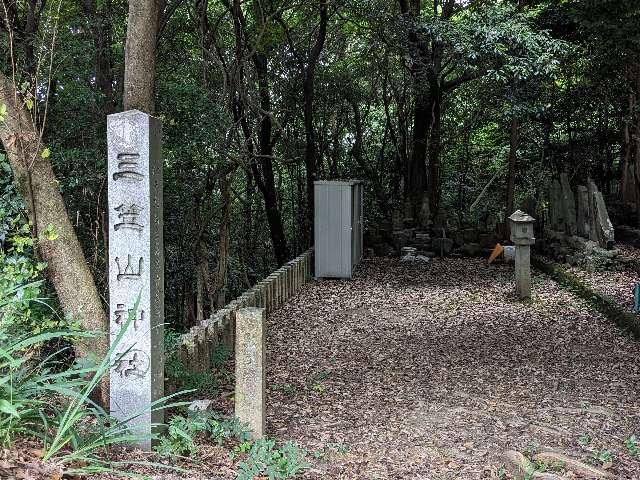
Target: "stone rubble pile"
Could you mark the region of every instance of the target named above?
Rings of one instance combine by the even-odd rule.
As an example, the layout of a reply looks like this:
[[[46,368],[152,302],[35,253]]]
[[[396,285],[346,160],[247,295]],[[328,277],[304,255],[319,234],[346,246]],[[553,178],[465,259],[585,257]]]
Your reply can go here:
[[[431,258],[440,256],[467,257],[488,256],[496,244],[499,238],[495,232],[495,223],[478,227],[467,225],[460,227],[453,221],[440,218],[428,230],[417,226],[415,219],[411,218],[401,219],[396,212],[393,222],[382,222],[375,226],[371,226],[366,233],[367,256],[399,256],[405,261],[427,261]]]

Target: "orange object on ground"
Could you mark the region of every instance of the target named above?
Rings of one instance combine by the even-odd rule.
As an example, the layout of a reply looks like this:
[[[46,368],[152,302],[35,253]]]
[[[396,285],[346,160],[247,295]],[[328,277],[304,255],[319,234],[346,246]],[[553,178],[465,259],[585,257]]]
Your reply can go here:
[[[501,244],[497,243],[492,252],[488,260],[488,264],[491,264],[494,260],[495,262],[496,258],[503,254],[504,250],[504,248]]]

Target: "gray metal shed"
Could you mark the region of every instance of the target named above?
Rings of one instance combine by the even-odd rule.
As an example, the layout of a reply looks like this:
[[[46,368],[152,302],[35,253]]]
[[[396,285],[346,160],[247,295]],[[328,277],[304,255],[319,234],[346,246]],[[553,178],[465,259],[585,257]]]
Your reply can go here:
[[[363,183],[359,180],[349,180],[345,181],[314,181],[314,200],[315,204],[314,219],[314,237],[315,274],[316,278],[351,278],[353,267],[362,259],[363,245]]]

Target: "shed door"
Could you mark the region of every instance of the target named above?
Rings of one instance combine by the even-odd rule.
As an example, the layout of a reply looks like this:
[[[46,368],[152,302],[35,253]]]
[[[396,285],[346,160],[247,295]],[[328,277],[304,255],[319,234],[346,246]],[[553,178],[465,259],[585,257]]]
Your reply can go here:
[[[358,183],[358,209],[359,213],[358,218],[358,233],[357,231],[359,248],[358,251],[358,256],[357,261],[362,260],[363,254],[363,230],[364,226],[363,215],[363,203],[364,187],[363,183]]]
[[[361,257],[362,250],[361,239],[361,215],[362,211],[360,199],[361,193],[360,184],[356,184],[351,187],[351,223],[352,221],[351,230],[351,239],[352,251],[351,264],[352,266],[358,263]]]

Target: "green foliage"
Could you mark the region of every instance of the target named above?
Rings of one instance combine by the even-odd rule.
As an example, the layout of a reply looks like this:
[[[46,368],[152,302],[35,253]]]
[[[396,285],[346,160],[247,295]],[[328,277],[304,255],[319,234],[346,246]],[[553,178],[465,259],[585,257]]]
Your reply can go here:
[[[613,460],[613,457],[612,452],[606,449],[601,449],[594,452],[593,457],[597,462],[603,465],[607,464],[611,464]]]
[[[291,442],[287,442],[277,449],[275,440],[265,438],[253,442],[249,448],[246,442],[243,448],[237,451],[248,450],[246,459],[238,464],[238,480],[251,480],[259,476],[265,476],[270,480],[280,480],[290,478],[308,468],[308,464],[305,458],[307,455],[307,451],[298,447]]]
[[[161,455],[166,456],[176,455],[196,457],[200,451],[196,440],[199,435],[220,445],[229,440],[233,439],[243,442],[248,438],[248,433],[235,418],[225,418],[213,412],[193,412],[188,416],[175,416],[170,420],[166,434],[160,437],[160,441],[155,450]]]
[[[220,390],[220,385],[230,380],[231,374],[226,367],[226,363],[231,355],[231,349],[226,345],[220,343],[211,355],[211,365],[203,372],[194,372],[185,367],[179,359],[177,353],[180,334],[168,328],[165,332],[165,372],[168,379],[175,385],[178,390],[193,390],[198,392],[202,395],[213,396]]]
[[[6,334],[0,336],[0,446],[10,449],[17,437],[33,437],[41,443],[43,452],[43,462],[54,461],[64,469],[67,476],[106,472],[129,474],[120,470],[119,463],[103,457],[109,446],[133,443],[143,440],[139,435],[130,433],[125,422],[112,418],[88,397],[101,379],[109,370],[111,357],[135,315],[131,312],[108,353],[96,366],[60,365],[55,359],[61,350],[43,359],[37,355],[40,345],[45,342],[63,339],[80,341],[92,338],[96,334],[73,331],[46,332],[36,335],[11,336]],[[172,397],[166,397],[150,405],[151,410],[180,405],[166,403]],[[4,309],[11,300],[0,300],[0,312]],[[133,412],[132,418],[144,412]]]
[[[181,362],[175,350],[169,352],[169,348],[165,348],[166,353],[165,370],[168,379],[175,385],[178,390],[192,390],[206,396],[215,396],[219,391],[221,385],[227,382],[231,379],[231,373],[226,367],[226,363],[229,358],[230,350],[228,346],[220,344],[211,355],[211,365],[203,372],[195,372],[190,370]]]
[[[74,328],[73,324],[59,316],[46,299],[46,293],[41,276],[47,265],[34,257],[34,241],[31,235],[31,225],[27,220],[24,203],[12,180],[11,169],[5,155],[0,155],[0,336],[23,335],[28,332],[34,335],[55,329],[65,329]]]
[[[584,434],[578,438],[578,443],[581,445],[585,446],[590,444],[592,440],[591,436],[587,434]]]
[[[628,453],[631,457],[636,458],[640,455],[640,445],[636,436],[632,435],[626,439],[624,443]]]

